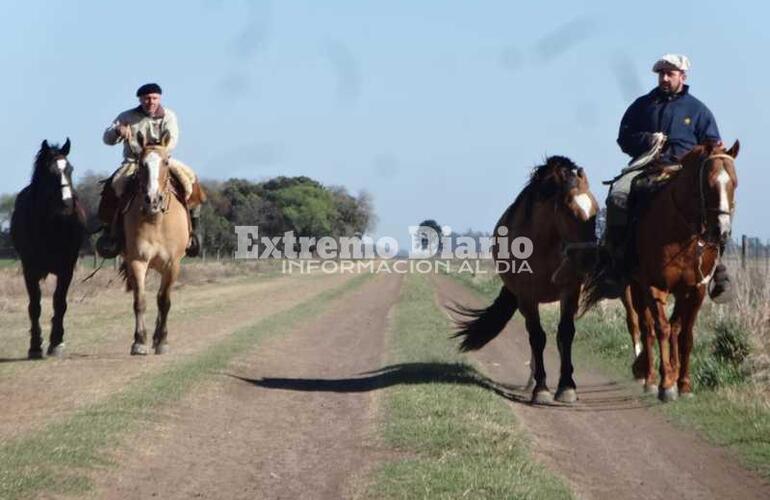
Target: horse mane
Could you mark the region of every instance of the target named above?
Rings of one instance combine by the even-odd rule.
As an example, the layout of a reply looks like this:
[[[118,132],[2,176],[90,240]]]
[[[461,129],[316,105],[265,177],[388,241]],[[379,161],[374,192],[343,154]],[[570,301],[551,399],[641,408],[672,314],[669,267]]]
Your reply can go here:
[[[31,183],[35,185],[39,184],[47,175],[48,173],[47,169],[48,167],[47,163],[50,158],[50,151],[59,149],[59,144],[55,144],[47,150],[42,147],[37,153],[33,165],[33,170],[31,179]]]
[[[534,167],[530,173],[528,181],[507,212],[518,210],[521,205],[524,204],[526,219],[531,216],[532,207],[535,201],[548,199],[556,195],[560,192],[564,177],[557,174],[578,169],[578,167],[573,161],[566,157],[562,156],[551,156],[546,158],[545,164]]]

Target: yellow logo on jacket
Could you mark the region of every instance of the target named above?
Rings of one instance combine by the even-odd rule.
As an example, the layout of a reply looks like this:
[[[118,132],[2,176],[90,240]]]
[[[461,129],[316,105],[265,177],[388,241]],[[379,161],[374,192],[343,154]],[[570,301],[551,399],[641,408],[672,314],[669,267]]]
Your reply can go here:
[[[685,117],[683,121],[684,125],[688,125],[688,127],[691,123],[691,118],[689,117]]]

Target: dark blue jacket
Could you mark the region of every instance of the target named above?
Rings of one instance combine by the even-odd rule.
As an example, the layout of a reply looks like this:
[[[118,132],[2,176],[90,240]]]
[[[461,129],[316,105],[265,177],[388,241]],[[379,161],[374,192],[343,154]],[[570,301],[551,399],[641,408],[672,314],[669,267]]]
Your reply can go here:
[[[662,161],[674,161],[688,152],[696,145],[709,141],[721,141],[716,122],[711,112],[704,104],[689,93],[689,88],[686,84],[679,94],[672,95],[662,92],[657,87],[649,93],[637,99],[628,109],[622,118],[617,142],[625,153],[634,158],[650,150],[652,133],[661,132],[668,137],[661,156]]]

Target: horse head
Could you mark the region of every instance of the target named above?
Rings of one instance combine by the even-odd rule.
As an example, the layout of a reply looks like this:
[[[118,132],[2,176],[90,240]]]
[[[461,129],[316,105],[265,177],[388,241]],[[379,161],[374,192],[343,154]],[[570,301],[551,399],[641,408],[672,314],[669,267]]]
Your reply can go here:
[[[139,193],[143,202],[142,209],[144,213],[153,216],[165,211],[171,195],[169,189],[171,179],[169,167],[169,155],[167,149],[171,137],[167,132],[162,135],[159,144],[149,143],[141,132],[137,134],[138,142],[142,149],[139,159],[137,176],[139,185]]]
[[[723,245],[728,241],[731,235],[732,222],[735,206],[734,194],[738,183],[735,165],[735,161],[741,145],[737,140],[730,149],[726,150],[719,144],[707,144],[698,146],[682,159],[683,167],[694,174],[697,173],[697,193],[692,197],[700,202],[698,208],[700,229],[707,239],[718,242]]]
[[[596,216],[598,212],[598,204],[590,189],[589,182],[584,170],[566,158],[555,156],[548,159],[547,165],[552,165],[549,183],[554,195],[555,220],[561,240],[566,242],[566,246],[577,244],[593,244],[595,240],[595,232]]]
[[[73,213],[75,206],[72,179],[73,167],[67,158],[70,151],[71,139],[67,138],[63,146],[49,145],[48,141],[44,140],[39,151],[36,156],[32,184],[48,203],[56,206],[61,213],[68,215]]]

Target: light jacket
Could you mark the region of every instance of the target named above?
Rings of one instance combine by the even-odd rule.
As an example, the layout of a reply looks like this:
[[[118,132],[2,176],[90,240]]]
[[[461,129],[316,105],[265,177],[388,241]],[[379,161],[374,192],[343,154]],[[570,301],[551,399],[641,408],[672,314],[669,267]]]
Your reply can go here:
[[[136,160],[141,151],[138,139],[139,131],[144,136],[148,143],[160,142],[163,133],[167,131],[170,135],[170,140],[167,148],[169,152],[173,150],[178,142],[179,132],[177,118],[174,112],[167,108],[161,108],[155,117],[149,117],[140,106],[120,113],[108,128],[104,131],[103,142],[108,145],[113,145],[123,142],[123,159]],[[117,130],[119,125],[129,125],[131,129],[131,140],[127,141],[120,137]]]

